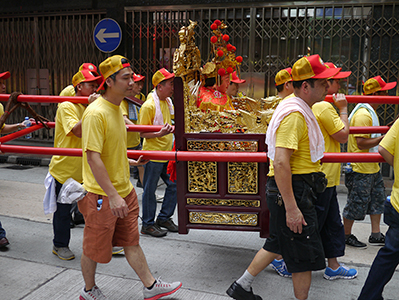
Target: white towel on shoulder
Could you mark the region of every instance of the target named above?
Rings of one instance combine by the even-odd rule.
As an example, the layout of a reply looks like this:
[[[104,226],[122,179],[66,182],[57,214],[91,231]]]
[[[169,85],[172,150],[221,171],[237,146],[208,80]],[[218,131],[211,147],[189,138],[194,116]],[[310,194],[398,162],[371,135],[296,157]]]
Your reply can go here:
[[[155,88],[152,93],[153,98],[155,105],[155,115],[153,123],[153,125],[164,125],[164,122],[162,112],[160,106],[160,100],[157,94],[157,92]],[[169,97],[164,101],[166,101],[171,115],[174,115],[174,110],[172,102],[170,97]]]
[[[279,103],[272,117],[266,133],[266,143],[268,146],[268,157],[273,160],[275,155],[276,132],[279,127],[282,120],[291,113],[299,111],[304,116],[308,129],[310,153],[312,162],[316,162],[322,158],[325,148],[324,139],[317,121],[310,107],[305,101],[298,97],[292,97],[286,99]]]

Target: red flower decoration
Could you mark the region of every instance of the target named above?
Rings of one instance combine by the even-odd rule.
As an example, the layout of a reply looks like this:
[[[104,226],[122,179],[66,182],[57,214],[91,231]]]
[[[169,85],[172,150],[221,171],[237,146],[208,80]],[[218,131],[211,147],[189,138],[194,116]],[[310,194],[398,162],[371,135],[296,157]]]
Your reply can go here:
[[[232,46],[232,52],[235,52],[236,51],[236,47],[234,46]]]
[[[217,56],[222,57],[224,54],[225,53],[221,50],[220,49],[217,53]]]
[[[225,34],[224,36],[223,34],[223,40],[227,42],[229,41],[229,35]]]
[[[210,30],[216,30],[218,26],[216,25],[218,24],[213,23],[210,28],[212,29]]]
[[[228,74],[229,73],[230,74],[234,72],[233,68],[232,67],[228,67],[226,70]]]
[[[228,51],[232,51],[233,46],[231,44],[227,44],[226,48],[227,48]]]
[[[214,21],[214,25],[215,23],[218,27],[219,26],[221,25],[221,21],[217,19],[217,20]]]
[[[237,56],[236,59],[237,62],[241,63],[243,60],[242,56]]]
[[[218,73],[220,76],[224,76],[226,74],[226,70],[224,68],[220,68],[218,71]]]
[[[217,41],[217,37],[216,36],[212,36],[210,40],[211,40],[212,43],[216,43]]]

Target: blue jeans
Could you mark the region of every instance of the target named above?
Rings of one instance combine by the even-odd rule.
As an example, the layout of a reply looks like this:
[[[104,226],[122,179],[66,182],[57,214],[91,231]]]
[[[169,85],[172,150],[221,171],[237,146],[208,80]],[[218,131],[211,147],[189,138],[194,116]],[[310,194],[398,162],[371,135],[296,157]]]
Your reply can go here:
[[[0,239],[7,237],[6,236],[6,232],[2,226],[0,221]]]
[[[167,186],[165,192],[161,210],[157,218],[162,221],[165,221],[171,218],[174,212],[177,202],[176,183],[169,180],[169,176],[167,173],[167,163],[153,162],[151,161],[144,165],[145,169],[143,181],[143,188],[144,190],[142,200],[143,226],[149,226],[154,224],[157,205],[155,192],[160,178],[164,181]]]
[[[62,247],[68,247],[70,240],[70,232],[71,210],[72,204],[63,204],[57,202],[57,209],[53,216],[53,230],[54,234],[53,243],[56,248]],[[60,191],[62,184],[55,180],[56,187],[55,189],[57,198]]]
[[[390,226],[386,234],[385,242],[385,246],[380,249],[374,260],[358,300],[379,300],[383,299],[382,295],[384,287],[391,279],[399,262],[399,214],[393,207],[390,202],[385,201],[384,222]]]

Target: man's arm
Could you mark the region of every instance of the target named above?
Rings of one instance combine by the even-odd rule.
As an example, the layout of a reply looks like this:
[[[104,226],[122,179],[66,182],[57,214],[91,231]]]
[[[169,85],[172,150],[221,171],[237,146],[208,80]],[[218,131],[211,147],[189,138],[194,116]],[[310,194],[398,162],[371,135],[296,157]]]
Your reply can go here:
[[[81,120],[79,120],[72,129],[71,132],[76,136],[79,138],[83,137],[82,136],[82,129],[81,124],[82,124]]]
[[[5,124],[2,130],[0,130],[1,134],[7,134],[20,129],[24,129],[26,126],[24,124],[20,123],[15,123],[17,124]]]
[[[294,150],[291,149],[276,147],[275,158],[273,163],[275,179],[284,203],[286,211],[286,222],[291,231],[295,233],[302,233],[302,225],[307,225],[307,224],[302,214],[297,205],[294,195],[292,187],[292,176],[290,164],[290,158]]]
[[[388,151],[380,145],[378,146],[378,150],[381,155],[390,166],[394,166],[394,156]]]
[[[384,135],[380,135],[382,136],[374,138],[369,138],[357,137],[356,140],[358,147],[361,150],[369,149],[373,147],[378,145],[382,139],[383,139]]]
[[[113,214],[118,217],[123,218],[128,215],[129,210],[127,205],[125,201],[118,193],[112,183],[110,179],[105,166],[101,158],[100,153],[88,150],[86,152],[87,156],[87,160],[96,181],[106,194],[108,196],[111,210]]]
[[[167,123],[165,124],[164,124],[160,131],[156,132],[142,132],[140,133],[140,137],[145,138],[153,138],[162,137],[166,135],[174,132],[174,127],[171,125]]]
[[[341,121],[343,122],[345,127],[331,136],[337,141],[340,143],[345,143],[348,141],[349,129],[348,113],[347,106],[347,101],[345,95],[343,94],[338,93],[333,95],[334,105],[338,108]]]

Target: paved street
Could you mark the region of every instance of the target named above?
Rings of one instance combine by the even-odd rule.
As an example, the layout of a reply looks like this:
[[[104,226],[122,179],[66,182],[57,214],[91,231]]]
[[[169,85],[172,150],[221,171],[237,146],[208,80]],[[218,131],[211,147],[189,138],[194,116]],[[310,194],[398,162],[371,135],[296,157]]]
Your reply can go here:
[[[35,167],[4,163],[0,165],[0,219],[10,241],[9,249],[0,251],[0,298],[5,300],[24,299],[78,299],[79,292],[83,285],[83,281],[80,271],[80,262],[83,224],[73,229],[70,247],[77,258],[71,261],[62,261],[52,254],[52,234],[51,215],[45,216],[43,212],[42,200],[45,191],[43,181],[48,170],[47,166]],[[225,292],[229,285],[242,274],[263,242],[258,233],[193,230],[186,235],[168,233],[167,237],[158,239],[141,235],[141,243],[151,269],[155,277],[161,276],[164,281],[183,281],[183,288],[177,293],[164,299],[187,300],[228,300]],[[359,274],[358,278],[351,280],[326,281],[322,277],[323,271],[314,273],[309,300],[356,299],[364,282],[371,263],[379,248],[370,245],[367,250],[348,248],[344,257],[339,260],[350,267],[358,268]],[[97,271],[97,283],[109,299],[142,299],[142,286],[136,274],[129,268],[123,255],[118,255],[108,264],[99,265]],[[254,291],[265,299],[294,299],[291,280],[279,277],[270,267],[258,276],[253,286]],[[370,231],[369,219],[355,224],[354,232],[360,240],[366,242]],[[397,299],[397,287],[399,283],[399,276],[395,274],[393,280],[387,285],[384,295],[386,299]],[[339,200],[342,209],[346,199],[345,189],[341,189]],[[141,203],[142,189],[136,188]],[[163,186],[158,190],[161,195]],[[386,230],[385,224],[381,229]]]

